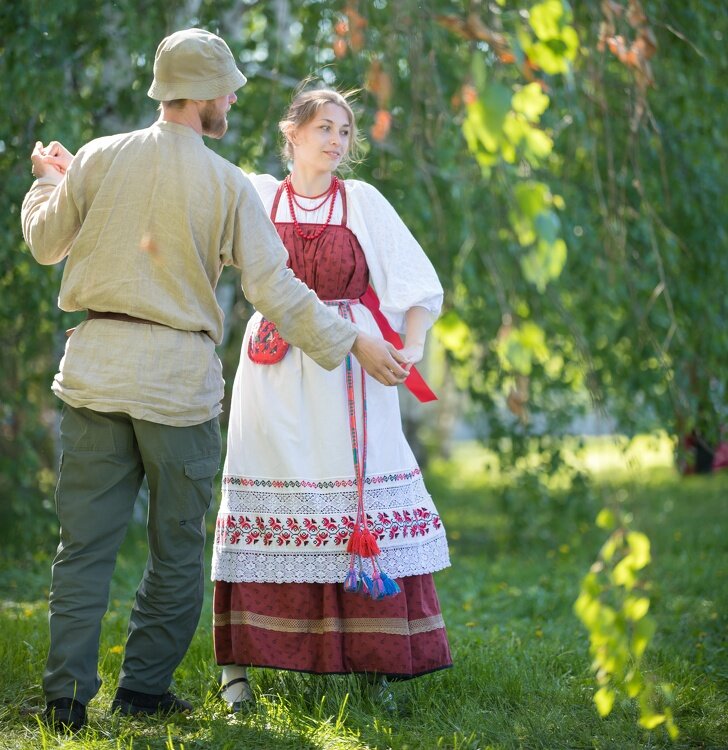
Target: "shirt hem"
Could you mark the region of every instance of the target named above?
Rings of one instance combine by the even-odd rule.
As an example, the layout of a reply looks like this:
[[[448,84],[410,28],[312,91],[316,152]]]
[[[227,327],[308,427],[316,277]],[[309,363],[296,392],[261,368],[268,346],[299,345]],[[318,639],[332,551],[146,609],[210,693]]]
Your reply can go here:
[[[92,398],[73,398],[53,386],[52,390],[58,398],[72,408],[83,408],[102,413],[123,413],[134,419],[175,427],[188,427],[203,424],[220,415],[223,409],[219,404],[216,409],[210,410],[206,415],[192,416],[188,418],[172,417],[167,414],[160,414],[148,408],[133,408],[122,402],[109,402]]]

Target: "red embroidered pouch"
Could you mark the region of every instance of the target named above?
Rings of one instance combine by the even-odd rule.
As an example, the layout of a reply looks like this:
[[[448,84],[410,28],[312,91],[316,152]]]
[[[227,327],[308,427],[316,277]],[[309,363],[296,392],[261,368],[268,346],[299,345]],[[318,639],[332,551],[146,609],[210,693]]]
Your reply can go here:
[[[280,335],[274,323],[262,317],[259,324],[251,334],[248,345],[248,356],[254,362],[260,364],[274,364],[282,360],[289,348],[289,344]]]

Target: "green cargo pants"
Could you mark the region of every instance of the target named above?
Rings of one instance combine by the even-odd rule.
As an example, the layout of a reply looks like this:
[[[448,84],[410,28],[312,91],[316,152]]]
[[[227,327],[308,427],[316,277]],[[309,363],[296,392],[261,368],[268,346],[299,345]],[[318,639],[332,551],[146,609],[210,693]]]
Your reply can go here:
[[[221,445],[218,419],[190,427],[172,427],[132,418],[125,414],[97,412],[64,404],[61,419],[61,465],[55,503],[60,524],[60,543],[53,564],[49,606],[50,648],[43,683],[46,700],[72,696],[85,705],[98,692],[101,682],[97,670],[101,621],[108,607],[110,583],[119,547],[123,541],[144,474],[149,484],[149,508],[147,526],[149,552],[146,568],[132,608],[119,686],[151,694],[164,694],[192,639],[200,615],[204,585],[205,514],[211,503],[214,477],[220,465]]]

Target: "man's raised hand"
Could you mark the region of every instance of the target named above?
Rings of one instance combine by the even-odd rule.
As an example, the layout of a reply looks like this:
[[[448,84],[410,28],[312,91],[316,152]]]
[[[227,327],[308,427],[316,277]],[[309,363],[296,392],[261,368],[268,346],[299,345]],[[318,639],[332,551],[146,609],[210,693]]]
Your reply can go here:
[[[41,141],[37,141],[31,155],[32,169],[32,173],[36,178],[47,177],[55,178],[59,183],[75,156],[69,151],[58,141],[51,141],[48,145],[44,147]]]

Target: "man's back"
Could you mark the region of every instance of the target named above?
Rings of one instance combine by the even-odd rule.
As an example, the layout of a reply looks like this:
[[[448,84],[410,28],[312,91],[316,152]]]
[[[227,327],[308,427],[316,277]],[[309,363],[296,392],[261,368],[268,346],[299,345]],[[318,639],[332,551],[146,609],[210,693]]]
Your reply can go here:
[[[86,145],[76,154],[56,201],[68,204],[54,216],[53,198],[40,236],[29,230],[34,255],[42,262],[55,262],[69,250],[58,305],[66,311],[89,310],[119,312],[165,324],[178,330],[205,331],[218,344],[222,334],[222,313],[215,299],[214,289],[223,264],[231,262],[235,208],[242,192],[250,188],[239,170],[206,147],[201,136],[188,127],[168,122],[159,122],[146,129],[99,139]]]
[[[55,263],[67,256],[58,304],[65,311],[87,310],[119,313],[162,324],[156,325],[100,319],[83,322],[70,338],[52,390],[69,405],[105,412],[124,412],[136,418],[176,426],[199,424],[219,414],[223,383],[215,346],[221,340],[223,316],[213,292],[224,263],[240,263],[241,245],[235,236],[239,205],[258,198],[241,171],[206,147],[200,135],[187,126],[161,121],[144,130],[96,139],[80,149],[60,186],[39,180],[30,191],[23,206],[23,229],[35,257],[42,263]],[[255,229],[256,217],[268,221],[262,209],[249,212],[250,231]]]

